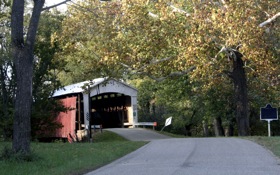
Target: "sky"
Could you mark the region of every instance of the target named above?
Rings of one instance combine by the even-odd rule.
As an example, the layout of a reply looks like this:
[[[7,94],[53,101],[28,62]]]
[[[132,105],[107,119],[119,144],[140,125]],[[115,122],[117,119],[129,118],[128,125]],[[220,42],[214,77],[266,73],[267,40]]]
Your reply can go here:
[[[60,3],[61,2],[66,1],[64,0],[45,0],[45,6],[49,6]],[[64,4],[62,5],[61,5],[57,8],[64,10],[68,7]]]
[[[52,5],[65,1],[63,0],[45,0],[45,4],[48,5]]]

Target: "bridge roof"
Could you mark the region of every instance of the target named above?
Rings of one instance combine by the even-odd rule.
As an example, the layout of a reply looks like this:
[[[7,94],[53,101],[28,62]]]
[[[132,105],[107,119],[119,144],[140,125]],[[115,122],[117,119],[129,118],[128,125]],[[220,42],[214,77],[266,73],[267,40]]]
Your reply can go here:
[[[124,85],[129,88],[134,90],[137,91],[135,88],[121,81],[118,81],[114,79],[110,78],[98,78],[96,79],[90,80],[77,83],[65,86],[61,88],[56,90],[53,95],[52,97],[56,97],[70,94],[83,93],[85,90],[84,86],[85,87],[86,85],[90,85],[91,88],[93,88],[103,83],[105,84],[107,82],[111,80],[111,81],[115,81]]]

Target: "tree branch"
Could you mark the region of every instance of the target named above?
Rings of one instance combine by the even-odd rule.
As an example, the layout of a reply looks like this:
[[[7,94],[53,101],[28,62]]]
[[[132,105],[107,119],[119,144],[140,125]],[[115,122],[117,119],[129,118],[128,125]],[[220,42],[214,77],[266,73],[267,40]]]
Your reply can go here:
[[[161,60],[155,59],[151,60],[150,64],[146,66],[148,66],[153,64],[157,64],[161,62],[167,61],[172,59],[174,57],[166,57],[168,58],[159,59]]]
[[[228,7],[225,0],[221,0],[221,1],[224,5],[224,6],[227,10]]]
[[[48,10],[55,7],[59,6],[68,2],[72,0],[66,0],[57,4],[54,4],[54,5],[43,8],[42,11]]]
[[[71,7],[73,7],[78,10],[84,12],[89,12],[95,16],[95,17],[99,17],[97,13],[96,14],[96,10],[99,8],[97,7],[93,9],[88,8],[84,6],[82,6],[79,4],[70,0],[67,1],[72,1],[70,2],[74,5]],[[89,14],[88,16],[90,17]]]
[[[168,5],[173,9],[173,12],[177,12],[183,14],[184,14],[188,17],[189,16],[191,16],[190,13],[187,12],[183,10],[178,8],[171,4]]]
[[[280,16],[280,12],[279,12],[273,16],[260,24],[259,23],[259,27],[263,27],[268,24],[274,21],[275,19],[276,21],[276,18]]]
[[[148,15],[154,18],[158,18],[158,15],[155,14],[151,12],[149,12]]]
[[[233,79],[233,75],[232,72],[225,70],[222,72],[225,73],[228,77]]]
[[[24,10],[24,2],[20,2],[20,0],[14,0],[13,3],[12,7],[11,24],[11,35],[12,43],[13,47],[24,47],[23,29],[23,25],[24,17],[23,18]]]
[[[34,5],[32,14],[29,25],[28,32],[27,31],[26,45],[33,51],[34,44],[35,42],[36,34],[38,26],[41,13],[43,5],[44,5],[45,1],[46,0],[34,0]]]
[[[137,72],[140,72],[146,68],[153,65],[166,61],[170,60],[174,57],[166,57],[168,58],[159,59],[161,60],[156,59],[152,59],[149,64],[144,65],[138,69],[137,70],[123,63],[120,63],[122,66],[127,68],[131,70],[133,70]]]
[[[229,60],[232,59],[234,59],[235,62],[237,59],[236,54],[237,52],[241,53],[237,50],[243,45],[239,44],[236,48],[237,49],[228,48],[224,46],[221,48],[221,49],[216,55],[214,59],[216,59],[219,54],[223,52],[226,53],[227,56]]]
[[[179,71],[170,73],[170,74],[165,77],[160,77],[158,78],[146,73],[143,73],[150,78],[159,82],[160,82],[168,78],[172,77],[181,76],[189,73],[196,69],[196,66],[194,66],[190,67],[190,68],[183,71]]]
[[[128,69],[128,70],[132,72],[135,71],[134,74],[143,75],[145,75],[150,78],[159,82],[160,82],[170,77],[181,76],[189,73],[196,69],[196,67],[195,66],[191,66],[191,67],[183,71],[172,72],[168,75],[164,77],[156,77],[146,72],[142,71],[144,68],[148,67],[148,65],[144,66],[143,66],[139,69],[137,70],[128,65],[127,65],[123,63],[119,63],[124,67]],[[157,62],[158,63],[163,61],[164,60],[169,60],[166,58],[164,59],[162,59]],[[153,64],[156,64],[156,62],[153,62]],[[149,65],[151,65],[150,63]]]

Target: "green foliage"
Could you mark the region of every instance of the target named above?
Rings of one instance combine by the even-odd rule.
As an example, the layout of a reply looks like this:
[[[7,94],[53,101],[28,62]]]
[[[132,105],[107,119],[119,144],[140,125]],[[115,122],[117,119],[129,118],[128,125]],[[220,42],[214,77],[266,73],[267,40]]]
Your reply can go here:
[[[52,96],[51,92],[59,87],[60,83],[57,78],[56,70],[60,68],[60,64],[55,61],[55,55],[60,49],[57,42],[57,38],[60,33],[61,29],[61,23],[64,17],[60,12],[56,11],[49,11],[42,13],[42,19],[40,20],[40,24],[38,30],[38,34],[36,43],[37,43],[34,51],[37,58],[35,65],[34,63],[33,94],[36,99],[42,95],[39,93],[45,93],[42,91],[49,91],[49,96]]]
[[[59,102],[49,98],[52,94],[54,90],[61,86],[57,79],[55,71],[59,65],[54,60],[55,54],[59,49],[56,39],[56,35],[58,34],[61,27],[61,22],[63,18],[63,15],[56,11],[48,11],[43,13],[37,36],[37,44],[35,48],[36,61],[34,63],[33,92],[33,104],[31,122],[32,120],[32,136],[35,137],[43,130],[53,131],[62,125],[56,123],[54,119],[60,111],[64,111],[66,110]],[[4,139],[8,140],[12,137],[13,127],[13,112],[15,93],[15,70],[14,65],[10,57],[10,39],[9,12],[10,7],[6,7],[7,15],[8,17],[1,18],[1,25],[0,30],[5,32],[1,33],[0,42],[1,40],[0,53],[1,58],[0,63],[0,75],[1,79],[0,100],[0,135],[4,137]]]
[[[1,121],[0,128],[1,126],[0,132],[1,136],[0,137],[3,137],[4,140],[10,140],[12,137],[12,132],[13,130],[11,126],[13,125],[13,120],[12,113],[10,113],[7,118],[1,117]]]
[[[186,125],[196,125],[203,119],[199,116],[201,110],[198,103],[200,102],[194,100],[196,97],[191,85],[187,76],[183,76],[176,78],[167,80],[159,83],[155,81],[148,79],[141,80],[137,79],[133,81],[138,90],[138,103],[139,107],[138,110],[139,120],[144,121],[157,122],[159,126],[159,129],[164,126],[165,119],[171,116],[173,117],[172,125],[165,129],[174,133],[184,134],[186,133],[185,129]]]
[[[36,101],[33,105],[31,122],[32,130],[32,138],[35,139],[39,137],[48,137],[53,136],[54,132],[55,134],[56,129],[60,128],[63,126],[61,124],[56,122],[57,115],[61,112],[65,112],[70,109],[64,107],[62,103],[60,101],[53,99],[48,99],[46,97]]]
[[[62,127],[61,124],[56,122],[55,120],[59,113],[68,110],[62,105],[60,101],[50,98],[55,90],[61,86],[60,82],[57,80],[57,76],[56,71],[61,65],[55,61],[55,55],[60,49],[60,48],[57,42],[57,38],[61,30],[61,23],[64,17],[59,11],[53,10],[55,11],[47,11],[42,13],[40,23],[38,30],[36,45],[34,52],[37,58],[36,62],[34,65],[33,90],[33,97],[34,101],[32,109],[32,116],[31,120],[32,124],[32,134],[33,140],[40,136],[41,137],[50,135],[55,132],[56,129]]]
[[[158,123],[162,122],[163,118],[162,119],[165,109],[159,105],[156,105],[156,100],[155,100],[159,85],[154,81],[149,79],[144,79],[142,80],[140,79],[136,79],[131,82],[138,90],[138,119],[139,121],[148,122],[158,122]]]
[[[139,121],[144,121],[157,122],[159,126],[156,129],[160,129],[164,126],[165,119],[171,116],[173,117],[172,125],[164,129],[173,133],[182,134],[180,135],[187,134],[194,136],[200,136],[204,135],[203,131],[203,122],[206,122],[209,130],[209,136],[214,135],[213,126],[213,121],[216,117],[220,117],[224,128],[231,126],[236,129],[236,124],[234,114],[232,87],[228,80],[228,83],[214,84],[210,89],[204,89],[203,82],[191,82],[187,75],[178,78],[168,79],[162,82],[157,82],[150,79],[136,79],[131,82],[138,90],[138,113]],[[259,107],[250,109],[251,131],[252,135],[266,135],[267,129],[267,123],[259,120]],[[275,135],[279,135],[277,121],[271,125],[273,126]],[[261,106],[261,102],[257,100],[250,100],[253,106],[258,102],[257,106]]]
[[[263,130],[261,123],[258,119],[259,108],[269,102],[275,106],[279,106],[279,57],[279,19],[264,28],[260,28],[259,24],[267,19],[267,14],[273,15],[279,11],[278,4],[275,0],[263,1],[228,1],[222,2],[190,1],[174,1],[168,4],[164,1],[151,1],[141,0],[101,2],[92,0],[80,1],[78,6],[70,7],[68,15],[63,22],[62,34],[60,39],[62,51],[59,55],[59,61],[65,64],[59,77],[66,84],[101,76],[112,76],[137,79],[139,107],[139,121],[157,121],[162,125],[166,117],[173,116],[174,122],[171,128],[175,133],[190,127],[193,132],[200,134],[203,127],[202,122],[206,123],[207,127],[211,129],[213,120],[217,117],[221,118],[224,127],[235,125],[236,109],[233,83],[227,73],[232,71],[233,67],[223,49],[227,48],[234,49],[238,46],[240,51],[243,55],[244,67],[247,75],[250,117],[252,123],[251,130],[252,134],[261,133],[257,131],[258,126]],[[161,82],[144,79],[145,76],[158,80],[165,80]]]
[[[1,2],[0,7],[0,137],[2,137],[6,140],[12,137],[12,124],[13,106],[15,90],[15,85],[13,68],[14,68],[12,60],[10,57],[11,53],[10,52],[10,21],[11,1],[6,0]]]
[[[109,57],[114,57],[114,55],[110,55],[112,48],[111,46],[118,44],[113,39],[117,34],[117,29],[115,25],[117,22],[114,17],[114,12],[120,8],[114,3],[109,3],[92,0],[87,1],[80,1],[78,6],[69,7],[68,15],[63,22],[62,34],[59,38],[59,40],[62,51],[58,54],[57,61],[65,65],[59,69],[59,76],[64,84],[69,84],[99,77],[112,76],[112,75],[116,78],[124,72],[119,70],[121,67],[112,61],[108,64]]]

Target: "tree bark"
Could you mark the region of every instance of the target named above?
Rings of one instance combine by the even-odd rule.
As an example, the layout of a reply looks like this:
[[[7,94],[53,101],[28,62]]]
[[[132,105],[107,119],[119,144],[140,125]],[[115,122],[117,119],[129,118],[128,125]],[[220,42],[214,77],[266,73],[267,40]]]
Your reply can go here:
[[[229,121],[229,124],[228,122],[227,126],[224,127],[224,132],[226,137],[229,137],[234,135],[234,130],[233,121]]]
[[[222,126],[222,121],[221,117],[218,117],[214,118],[214,123],[213,121],[214,126],[214,130],[215,134],[216,137],[223,136],[224,136],[224,130]]]
[[[208,123],[207,121],[203,121],[203,135],[204,137],[208,137],[209,136]]]
[[[33,54],[36,34],[38,27],[39,20],[42,8],[44,4],[45,0],[34,0],[34,6],[27,33],[26,40],[24,40],[24,28],[23,24],[24,18],[24,0],[14,0],[13,2],[11,20],[11,28],[12,50],[13,56],[16,72],[16,83],[17,87],[16,92],[15,107],[13,127],[13,140],[12,147],[14,152],[19,152],[29,154],[30,152],[31,126],[31,121],[32,93],[33,64],[34,56]]]
[[[234,85],[235,102],[236,114],[236,119],[238,127],[238,135],[241,136],[246,136],[250,135],[249,127],[248,106],[247,82],[246,75],[244,68],[244,64],[242,58],[243,55],[239,52],[234,50],[231,58],[233,66],[233,70],[230,77],[233,79]]]
[[[191,130],[192,124],[185,124],[185,136],[192,136]]]

